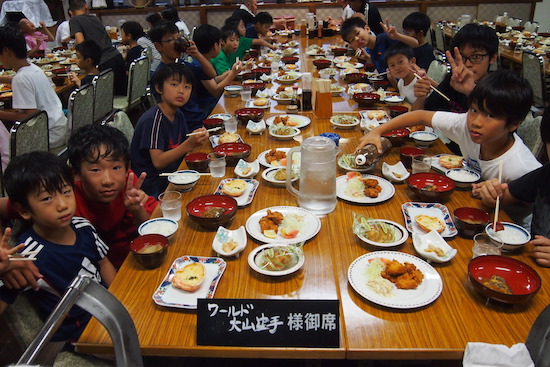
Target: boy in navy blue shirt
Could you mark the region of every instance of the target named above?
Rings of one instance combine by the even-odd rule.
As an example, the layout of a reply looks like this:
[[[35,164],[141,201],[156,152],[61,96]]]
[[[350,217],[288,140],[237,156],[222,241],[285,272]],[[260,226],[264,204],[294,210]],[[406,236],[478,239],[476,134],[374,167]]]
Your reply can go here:
[[[262,38],[267,37],[270,29],[273,24],[273,17],[267,12],[259,12],[255,17],[254,22],[246,26],[246,32],[245,37],[253,39]]]
[[[435,58],[432,46],[427,42],[426,35],[427,35],[431,25],[431,20],[427,15],[419,12],[413,12],[406,17],[402,22],[403,34],[416,38],[419,44],[417,48],[413,48],[414,56],[416,60],[416,64],[423,69],[428,70],[430,64]]]

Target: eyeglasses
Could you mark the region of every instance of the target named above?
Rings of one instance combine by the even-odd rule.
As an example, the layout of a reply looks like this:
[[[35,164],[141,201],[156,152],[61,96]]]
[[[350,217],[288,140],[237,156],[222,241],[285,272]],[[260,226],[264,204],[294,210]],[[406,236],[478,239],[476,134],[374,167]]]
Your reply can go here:
[[[171,38],[166,40],[161,40],[161,43],[172,43],[176,41],[176,39],[175,38]]]
[[[485,57],[489,55],[487,54],[474,54],[468,57],[462,55],[462,56],[463,63],[467,63],[465,62],[469,61],[473,64],[478,64],[482,62],[484,58]]]

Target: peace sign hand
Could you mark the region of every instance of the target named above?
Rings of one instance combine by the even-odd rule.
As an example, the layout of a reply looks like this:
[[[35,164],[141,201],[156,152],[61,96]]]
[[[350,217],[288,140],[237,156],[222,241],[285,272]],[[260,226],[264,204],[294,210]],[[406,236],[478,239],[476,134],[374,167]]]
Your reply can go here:
[[[148,199],[148,195],[141,189],[141,187],[146,177],[146,173],[142,172],[135,184],[134,183],[135,174],[131,171],[128,175],[126,186],[126,190],[124,200],[124,204],[127,210],[134,212],[142,208]]]
[[[388,34],[389,38],[394,39],[396,39],[398,35],[398,33],[395,27],[396,26],[391,26],[388,18],[386,18],[386,23],[380,22],[381,25],[384,30],[384,32]]]
[[[457,46],[454,50],[454,58],[450,51],[446,51],[447,60],[451,66],[452,71],[452,75],[450,83],[451,87],[457,91],[468,96],[475,86],[474,74],[465,64]]]

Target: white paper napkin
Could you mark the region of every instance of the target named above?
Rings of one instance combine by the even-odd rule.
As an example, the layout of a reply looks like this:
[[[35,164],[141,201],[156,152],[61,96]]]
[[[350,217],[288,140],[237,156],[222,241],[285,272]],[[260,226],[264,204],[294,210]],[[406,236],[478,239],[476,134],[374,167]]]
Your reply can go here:
[[[466,347],[463,360],[463,367],[470,367],[534,367],[534,364],[526,347],[525,344],[521,343],[516,344],[509,348],[504,345],[499,345],[475,342],[469,342]]]

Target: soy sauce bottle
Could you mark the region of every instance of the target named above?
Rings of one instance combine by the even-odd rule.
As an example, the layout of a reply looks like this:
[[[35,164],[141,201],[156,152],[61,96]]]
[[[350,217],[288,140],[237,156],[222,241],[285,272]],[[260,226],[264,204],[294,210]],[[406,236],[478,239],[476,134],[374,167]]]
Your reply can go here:
[[[389,153],[392,147],[391,143],[385,136],[380,138],[383,151],[382,154],[379,153],[377,147],[373,144],[369,144],[359,150],[355,158],[355,162],[358,167],[367,166],[373,165],[379,161]]]

